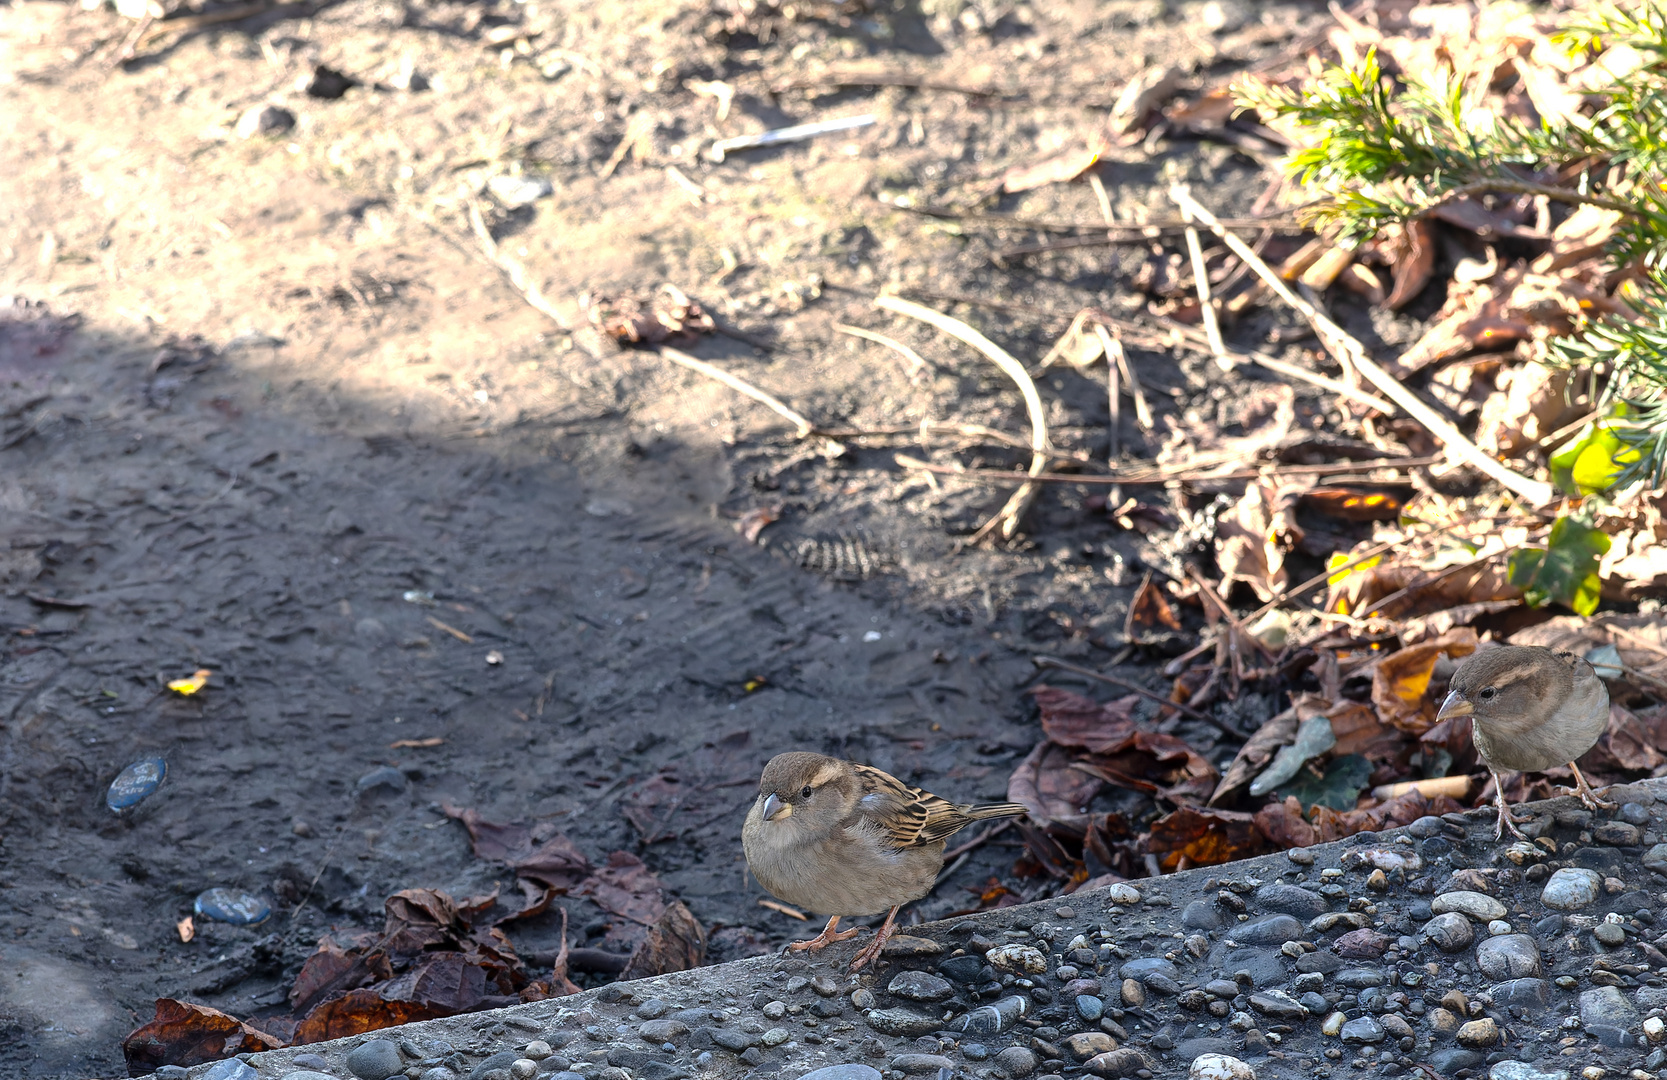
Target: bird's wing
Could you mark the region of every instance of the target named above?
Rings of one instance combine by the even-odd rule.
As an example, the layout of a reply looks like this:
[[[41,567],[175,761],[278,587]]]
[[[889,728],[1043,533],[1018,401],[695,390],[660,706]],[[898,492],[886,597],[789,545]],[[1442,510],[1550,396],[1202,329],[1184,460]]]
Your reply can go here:
[[[973,820],[962,808],[940,797],[904,784],[884,771],[856,763],[854,767],[862,791],[857,810],[858,815],[881,826],[898,848],[922,847],[941,842]]]

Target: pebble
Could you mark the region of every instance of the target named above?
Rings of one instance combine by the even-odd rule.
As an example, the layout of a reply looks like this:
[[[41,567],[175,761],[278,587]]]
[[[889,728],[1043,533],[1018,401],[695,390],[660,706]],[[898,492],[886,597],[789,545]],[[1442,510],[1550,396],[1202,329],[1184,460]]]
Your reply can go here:
[[[1140,903],[1142,899],[1141,893],[1134,887],[1125,883],[1115,883],[1107,887],[1105,894],[1107,900],[1112,903],[1123,905],[1132,905]]]
[[[1255,901],[1267,911],[1285,914],[1304,920],[1310,919],[1326,912],[1329,906],[1324,898],[1312,891],[1295,885],[1275,882],[1261,887],[1255,894]]]
[[[1566,867],[1556,870],[1547,881],[1542,892],[1542,901],[1547,907],[1564,911],[1578,910],[1596,901],[1603,884],[1602,876],[1590,869],[1574,867]]]
[[[554,1051],[548,1042],[541,1040],[534,1040],[524,1046],[522,1052],[529,1059],[536,1061],[541,1061],[552,1056]],[[662,1042],[667,1040],[653,1040]],[[687,1030],[685,1026],[684,1030],[685,1034]]]
[[[1493,897],[1475,891],[1454,891],[1437,896],[1431,903],[1431,911],[1437,915],[1453,912],[1461,913],[1483,923],[1504,919],[1508,913],[1505,905]]]
[[[1276,1020],[1283,1021],[1300,1021],[1306,1017],[1306,1011],[1303,1005],[1278,989],[1253,993],[1249,998],[1249,1005],[1255,1011]]]
[[[1224,922],[1222,914],[1214,903],[1202,900],[1196,900],[1189,903],[1183,908],[1180,921],[1183,928],[1198,930],[1211,930],[1220,928]],[[1667,861],[1667,845],[1660,845],[1663,849],[1664,861]]]
[[[1030,1049],[1023,1047],[1010,1047],[995,1055],[994,1065],[1006,1076],[1014,1079],[1027,1077],[1035,1071],[1038,1063],[1037,1055]]]
[[[1373,1044],[1381,1042],[1385,1039],[1386,1033],[1382,1025],[1372,1016],[1362,1016],[1345,1022],[1341,1027],[1340,1036],[1343,1042],[1351,1044]]]
[[[1312,1014],[1319,1015],[1325,1012],[1329,1006],[1326,997],[1315,991],[1307,991],[1300,996],[1299,1003]]]
[[[1288,941],[1298,940],[1303,936],[1304,928],[1302,923],[1288,914],[1275,914],[1250,921],[1239,926],[1231,931],[1232,938],[1242,944],[1278,946]]]
[[[1506,934],[1485,939],[1477,949],[1477,965],[1484,974],[1496,980],[1527,978],[1538,978],[1542,973],[1541,959],[1538,945],[1531,936],[1524,934]]]
[[[1487,923],[1487,928],[1490,935],[1495,936],[1507,935],[1514,932],[1514,928],[1508,921],[1502,920],[1495,920]]]
[[[679,1041],[689,1034],[689,1027],[681,1021],[674,1019],[657,1019],[644,1022],[637,1030],[644,1040],[653,1044],[660,1044]],[[530,1045],[527,1052],[529,1057],[533,1056]]]
[[[1642,864],[1647,868],[1656,872],[1667,873],[1667,843],[1658,843],[1649,849],[1642,857]]]
[[[1620,806],[1616,816],[1627,823],[1641,827],[1646,826],[1649,822],[1649,812],[1646,806],[1637,802],[1628,802]]]
[[[1593,839],[1598,843],[1614,846],[1625,847],[1634,846],[1639,843],[1640,831],[1638,827],[1624,821],[1616,821],[1610,820],[1595,826],[1591,830]]]
[[[1489,1080],[1569,1080],[1568,1070],[1543,1071],[1525,1062],[1511,1060],[1494,1063],[1488,1074]]]
[[[258,895],[236,889],[217,887],[206,890],[197,896],[193,906],[194,913],[201,918],[207,918],[233,925],[254,925],[265,921],[271,914],[270,906]]]
[[[282,1075],[280,1080],[337,1080],[329,1074],[310,1070],[295,1070]]]
[[[540,199],[550,196],[553,192],[553,187],[549,179],[539,176],[515,175],[504,174],[492,177],[486,183],[487,190],[508,209],[516,209],[531,205]]]
[[[909,1075],[931,1074],[936,1076],[940,1069],[953,1069],[954,1063],[949,1059],[941,1055],[924,1053],[910,1053],[894,1056],[889,1063],[893,1070]]]
[[[1456,1033],[1456,1039],[1461,1045],[1474,1048],[1492,1046],[1498,1041],[1499,1033],[1495,1021],[1490,1018],[1485,1017],[1464,1023]]]
[[[1235,1057],[1217,1053],[1207,1053],[1194,1058],[1190,1065],[1189,1074],[1190,1080],[1256,1080],[1256,1070],[1247,1063]]]
[[[1102,999],[1096,996],[1088,994],[1083,994],[1076,997],[1074,1004],[1078,1016],[1086,1022],[1096,1022],[1103,1014],[1104,1004]]]
[[[928,1002],[938,1002],[953,996],[955,990],[948,981],[925,972],[911,970],[898,973],[887,986],[887,993],[913,1001]]]
[[[538,1071],[539,1067],[537,1062],[526,1058],[519,1058],[510,1064],[509,1073],[513,1080],[530,1080]]]
[[[946,1029],[972,1035],[989,1036],[998,1034],[1010,1028],[1029,1011],[1029,998],[1012,996],[973,1010],[949,1023]]]
[[[882,950],[882,955],[896,958],[937,956],[946,951],[944,946],[938,942],[929,939],[911,935],[895,934],[886,944]],[[820,976],[822,980],[827,980],[827,976]],[[811,981],[814,990],[816,980]]]
[[[1144,1005],[1146,998],[1145,987],[1137,980],[1131,978],[1122,980],[1121,994],[1124,1004],[1130,1007],[1140,1007]]]
[[[1637,1011],[1620,988],[1612,986],[1603,986],[1583,991],[1579,998],[1579,1015],[1582,1024],[1589,1027],[1597,1025],[1620,1026],[1629,1026]]]
[[[1346,1015],[1340,1011],[1336,1011],[1328,1015],[1322,1024],[1322,1034],[1331,1037],[1338,1037],[1347,1019]]]
[[[1355,967],[1338,971],[1335,975],[1335,979],[1338,984],[1352,989],[1365,989],[1384,985],[1388,980],[1386,973],[1379,968],[1367,967]]]
[[[405,1066],[396,1044],[386,1039],[371,1039],[356,1047],[347,1054],[345,1063],[349,1071],[360,1080],[384,1080],[404,1071]]]
[[[1467,949],[1473,941],[1474,933],[1471,922],[1463,914],[1454,911],[1434,916],[1423,928],[1423,935],[1444,952],[1455,953]]]
[[[1412,1037],[1416,1036],[1411,1026],[1403,1017],[1396,1013],[1390,1012],[1382,1015],[1380,1021],[1390,1038],[1398,1040],[1402,1038]]]
[[[1624,945],[1627,936],[1621,926],[1610,922],[1602,922],[1594,929],[1593,934],[1597,941],[1606,946],[1613,947]]]
[[[1438,1006],[1430,1009],[1426,1014],[1426,1021],[1436,1033],[1443,1035],[1450,1035],[1457,1031],[1460,1022],[1457,1014],[1444,1007]]]
[[[1376,959],[1382,956],[1394,941],[1389,936],[1373,929],[1364,928],[1342,935],[1332,946],[1337,956],[1349,959]]]
[[[120,771],[109,786],[106,797],[107,806],[111,811],[119,814],[130,810],[156,791],[166,778],[167,764],[163,758],[152,758],[133,762]]]
[[[1084,1070],[1094,1075],[1104,1077],[1132,1077],[1148,1067],[1144,1056],[1135,1048],[1122,1048],[1098,1055],[1083,1063]]]
[[[780,1019],[786,1012],[786,1004],[780,1001],[770,1001],[763,1005],[760,1011],[768,1019],[773,1020]]]
[[[983,1043],[971,1042],[960,1043],[960,1051],[965,1058],[974,1061],[982,1061],[988,1059],[990,1055],[988,1048]]]
[[[873,1009],[865,1015],[869,1026],[882,1034],[903,1037],[913,1037],[928,1034],[943,1027],[943,1022],[935,1017],[922,1015],[911,1010],[902,1008]]]
[[[851,999],[852,1005],[860,1010],[867,1010],[874,1007],[876,1000],[872,992],[865,988],[858,988],[852,992]]]
[[[1667,1024],[1662,1018],[1653,1016],[1646,1018],[1642,1025],[1643,1034],[1653,1044],[1658,1044],[1667,1039]]]
[[[646,1020],[653,1020],[664,1016],[669,1010],[670,1006],[662,998],[654,997],[646,1000],[637,1005],[635,1010],[638,1016]]]
[[[257,1071],[244,1062],[236,1058],[229,1058],[216,1063],[203,1072],[201,1080],[259,1080],[259,1075]]]
[[[293,128],[296,122],[295,114],[286,109],[271,105],[256,105],[245,111],[240,117],[235,126],[234,131],[239,138],[248,139],[260,134],[280,134]]]
[[[1427,815],[1417,819],[1407,826],[1407,832],[1415,838],[1424,839],[1441,835],[1444,830],[1444,823],[1438,816]]]
[[[408,788],[408,779],[402,771],[391,766],[381,766],[360,777],[355,783],[355,798],[398,795]]]
[[[991,949],[986,955],[986,960],[997,969],[1018,974],[1044,974],[1047,969],[1047,957],[1034,947],[1017,944],[1008,944]]]
[[[1138,980],[1144,982],[1152,975],[1159,975],[1172,980],[1179,978],[1180,972],[1174,963],[1161,957],[1144,957],[1128,961],[1119,968],[1118,973],[1121,978]]]
[[[772,1047],[780,1045],[788,1041],[791,1037],[791,1033],[785,1028],[776,1027],[768,1030],[762,1034],[760,1040],[764,1045]]]
[[[1071,1035],[1064,1040],[1063,1044],[1066,1051],[1079,1062],[1084,1062],[1091,1058],[1117,1049],[1117,1044],[1109,1034],[1096,1031],[1089,1031]]]
[[[982,956],[969,954],[948,959],[938,965],[939,972],[955,982],[970,984],[978,981],[985,962]]]
[[[882,1080],[882,1075],[880,1071],[868,1065],[849,1063],[820,1068],[802,1075],[798,1080]]]

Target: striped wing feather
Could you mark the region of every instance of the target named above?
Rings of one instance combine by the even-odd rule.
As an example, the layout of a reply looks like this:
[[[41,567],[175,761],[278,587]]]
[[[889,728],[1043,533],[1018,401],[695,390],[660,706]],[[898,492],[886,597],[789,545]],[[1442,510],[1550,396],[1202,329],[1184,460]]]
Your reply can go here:
[[[988,817],[1025,813],[1021,806],[964,807],[922,790],[907,786],[882,770],[855,763],[855,770],[863,790],[859,813],[883,826],[899,848],[927,846],[944,840],[971,822]]]

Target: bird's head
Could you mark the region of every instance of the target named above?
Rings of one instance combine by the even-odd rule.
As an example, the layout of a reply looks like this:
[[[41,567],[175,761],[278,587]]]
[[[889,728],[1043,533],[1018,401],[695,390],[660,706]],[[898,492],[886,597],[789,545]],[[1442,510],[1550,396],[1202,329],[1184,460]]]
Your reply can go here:
[[[778,755],[766,764],[753,811],[763,825],[789,828],[793,831],[828,829],[850,813],[859,795],[857,778],[847,761],[809,752],[792,752]]]
[[[1543,715],[1548,704],[1554,705],[1566,698],[1572,686],[1573,671],[1569,662],[1550,649],[1538,646],[1504,646],[1475,654],[1457,669],[1450,683],[1450,691],[1438,712],[1438,720],[1469,715],[1482,722],[1519,720]]]

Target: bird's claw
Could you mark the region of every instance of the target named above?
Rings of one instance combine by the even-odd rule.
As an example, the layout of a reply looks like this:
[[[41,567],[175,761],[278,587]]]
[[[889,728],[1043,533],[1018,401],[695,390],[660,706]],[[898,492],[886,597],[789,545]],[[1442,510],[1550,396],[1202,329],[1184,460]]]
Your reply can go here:
[[[784,952],[816,952],[836,942],[844,941],[856,936],[859,932],[859,928],[853,928],[845,931],[829,934],[825,931],[814,938],[804,941],[790,943],[785,947]]]
[[[1517,839],[1526,841],[1528,837],[1518,828],[1516,820],[1502,802],[1498,807],[1498,817],[1496,827],[1495,841],[1502,840],[1504,834],[1507,830]]]

